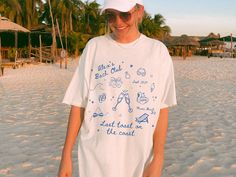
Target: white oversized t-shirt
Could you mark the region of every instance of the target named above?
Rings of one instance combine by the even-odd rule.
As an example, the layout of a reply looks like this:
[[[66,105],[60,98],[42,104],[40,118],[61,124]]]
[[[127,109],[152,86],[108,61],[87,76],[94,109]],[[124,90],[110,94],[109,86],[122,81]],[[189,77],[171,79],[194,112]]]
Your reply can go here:
[[[143,171],[152,158],[153,139],[153,135],[161,108],[169,107],[176,104],[176,98],[173,65],[171,58],[166,47],[160,42],[142,35],[138,39],[131,43],[125,44],[117,43],[108,35],[93,38],[89,41],[79,61],[79,65],[67,90],[63,102],[67,104],[85,108],[85,117],[79,133],[78,149],[79,177],[142,177]]]

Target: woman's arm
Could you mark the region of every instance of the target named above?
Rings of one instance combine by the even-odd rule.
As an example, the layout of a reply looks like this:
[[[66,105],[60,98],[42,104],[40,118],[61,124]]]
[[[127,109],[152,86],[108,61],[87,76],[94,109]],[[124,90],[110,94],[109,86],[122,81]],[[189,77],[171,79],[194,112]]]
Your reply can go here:
[[[152,162],[148,165],[144,172],[144,173],[143,177],[161,177],[161,174],[164,162],[164,149],[166,140],[168,125],[168,108],[165,108],[160,110],[159,118],[154,132],[153,139],[153,158]]]
[[[79,131],[84,118],[84,108],[77,107],[72,105],[68,122],[67,133],[64,146],[62,153],[61,161],[58,174],[58,177],[71,177],[72,175],[72,154],[73,146],[75,142]]]

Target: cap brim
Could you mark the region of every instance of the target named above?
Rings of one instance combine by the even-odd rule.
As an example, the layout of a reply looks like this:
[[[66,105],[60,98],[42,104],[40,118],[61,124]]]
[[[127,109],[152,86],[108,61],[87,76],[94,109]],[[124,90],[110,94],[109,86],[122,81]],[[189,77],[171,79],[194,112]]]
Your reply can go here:
[[[101,10],[101,14],[107,9],[112,9],[117,10],[121,12],[127,12],[131,10],[136,4],[137,3],[131,2],[126,2],[126,6],[125,6],[122,4],[115,1],[111,2],[113,3],[108,3],[104,5],[104,6]]]

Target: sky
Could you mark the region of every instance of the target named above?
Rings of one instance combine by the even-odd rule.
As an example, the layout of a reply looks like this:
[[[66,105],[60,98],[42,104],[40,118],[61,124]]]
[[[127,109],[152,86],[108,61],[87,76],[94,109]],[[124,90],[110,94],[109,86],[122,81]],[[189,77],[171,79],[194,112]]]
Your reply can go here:
[[[206,36],[212,32],[216,34],[220,34],[222,36],[226,36],[232,33],[236,38],[236,0],[143,0],[145,9],[150,15],[159,14],[163,15],[166,20],[166,25],[170,26],[171,30],[172,30],[171,35],[174,36],[179,35],[186,34],[190,36]],[[98,4],[103,4],[103,0],[97,0]]]

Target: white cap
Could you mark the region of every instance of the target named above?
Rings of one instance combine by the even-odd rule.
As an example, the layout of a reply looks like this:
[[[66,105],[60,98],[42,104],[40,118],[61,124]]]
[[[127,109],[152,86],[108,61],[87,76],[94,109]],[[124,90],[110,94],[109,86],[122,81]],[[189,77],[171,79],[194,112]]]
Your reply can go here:
[[[128,12],[130,10],[137,4],[143,5],[143,4],[142,0],[104,0],[104,4],[102,9],[101,12],[102,13],[107,9],[113,9],[123,12]]]

